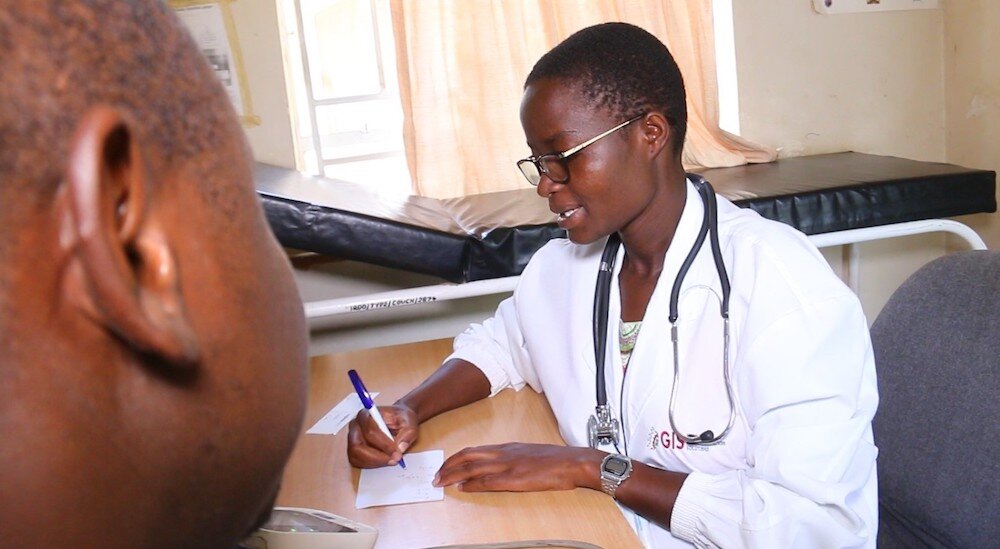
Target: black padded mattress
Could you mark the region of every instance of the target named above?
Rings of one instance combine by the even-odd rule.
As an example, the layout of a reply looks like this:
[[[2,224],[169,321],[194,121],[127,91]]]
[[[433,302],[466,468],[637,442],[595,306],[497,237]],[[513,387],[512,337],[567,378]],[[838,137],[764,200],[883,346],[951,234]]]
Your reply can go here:
[[[532,254],[550,239],[564,237],[546,203],[531,188],[442,200],[421,197],[383,198],[359,185],[304,175],[298,172],[264,164],[256,164],[255,184],[273,232],[284,246],[436,276],[452,282],[465,282],[520,274]],[[809,235],[918,220],[996,211],[995,172],[952,165],[848,152],[784,159],[772,163],[699,170],[721,195],[770,219],[786,223]]]

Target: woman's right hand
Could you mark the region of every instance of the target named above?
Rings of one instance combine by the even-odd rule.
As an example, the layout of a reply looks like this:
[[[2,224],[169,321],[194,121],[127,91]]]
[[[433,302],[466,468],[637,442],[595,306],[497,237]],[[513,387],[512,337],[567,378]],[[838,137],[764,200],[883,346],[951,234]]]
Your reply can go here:
[[[419,423],[416,413],[410,407],[400,404],[378,408],[386,424],[393,434],[395,441],[389,439],[379,428],[367,409],[362,409],[349,424],[347,451],[349,461],[352,466],[360,468],[372,468],[396,465],[410,446],[418,439]]]
[[[362,468],[373,468],[396,464],[418,438],[419,424],[447,411],[455,409],[490,396],[490,382],[480,369],[465,360],[452,359],[447,361],[433,374],[416,388],[392,405],[378,408],[388,428],[393,434],[395,440],[390,440],[378,427],[367,410],[362,409],[349,425],[347,448],[348,459],[352,466]]]

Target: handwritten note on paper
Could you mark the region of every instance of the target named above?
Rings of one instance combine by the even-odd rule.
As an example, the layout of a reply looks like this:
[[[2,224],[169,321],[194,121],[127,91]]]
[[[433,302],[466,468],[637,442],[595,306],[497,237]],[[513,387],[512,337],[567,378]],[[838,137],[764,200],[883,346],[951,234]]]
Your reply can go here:
[[[363,406],[357,394],[352,392],[326,414],[313,426],[305,433],[309,434],[336,434],[356,416]],[[376,392],[371,394],[373,399],[380,393]]]
[[[379,506],[444,500],[443,488],[431,486],[434,476],[443,463],[444,455],[442,449],[423,452],[405,454],[406,469],[396,466],[373,469],[362,469],[356,501],[356,509]]]

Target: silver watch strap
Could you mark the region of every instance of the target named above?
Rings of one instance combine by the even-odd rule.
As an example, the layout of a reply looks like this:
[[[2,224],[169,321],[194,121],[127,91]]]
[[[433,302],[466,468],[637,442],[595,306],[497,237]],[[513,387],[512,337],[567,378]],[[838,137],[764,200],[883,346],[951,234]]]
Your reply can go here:
[[[603,492],[610,496],[614,498],[618,487],[622,481],[614,481],[608,478],[602,476],[601,481],[601,488]]]

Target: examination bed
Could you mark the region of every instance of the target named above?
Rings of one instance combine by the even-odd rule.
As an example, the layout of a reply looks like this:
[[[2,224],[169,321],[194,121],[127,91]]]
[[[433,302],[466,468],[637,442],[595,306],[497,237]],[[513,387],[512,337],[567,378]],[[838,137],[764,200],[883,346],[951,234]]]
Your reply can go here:
[[[434,276],[451,283],[439,287],[306,303],[307,316],[313,317],[509,291],[532,254],[550,239],[563,236],[546,204],[531,188],[442,200],[420,197],[384,198],[358,185],[315,177],[264,164],[256,165],[256,187],[271,226],[279,241],[286,247]],[[809,236],[817,246],[847,245],[894,236],[937,231],[956,233],[974,248],[986,248],[982,240],[968,226],[941,218],[996,211],[995,172],[952,165],[849,152],[778,160],[772,163],[699,170],[721,195],[768,218],[792,225]]]

